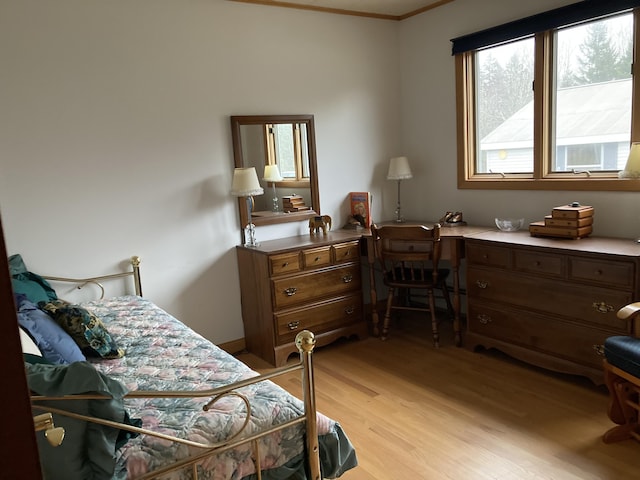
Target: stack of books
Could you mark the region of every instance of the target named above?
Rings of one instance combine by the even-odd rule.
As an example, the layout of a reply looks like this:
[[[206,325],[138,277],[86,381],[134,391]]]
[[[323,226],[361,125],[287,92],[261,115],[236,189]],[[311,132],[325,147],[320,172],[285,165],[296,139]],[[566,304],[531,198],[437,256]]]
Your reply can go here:
[[[283,196],[283,210],[288,213],[290,212],[294,212],[306,210],[309,210],[310,207],[306,206],[303,197],[299,195],[291,195],[287,196]]]
[[[546,216],[544,221],[530,223],[529,229],[531,236],[566,238],[576,239],[585,237],[592,234],[594,210],[592,206],[584,206],[574,202],[574,203],[553,208],[551,214]]]

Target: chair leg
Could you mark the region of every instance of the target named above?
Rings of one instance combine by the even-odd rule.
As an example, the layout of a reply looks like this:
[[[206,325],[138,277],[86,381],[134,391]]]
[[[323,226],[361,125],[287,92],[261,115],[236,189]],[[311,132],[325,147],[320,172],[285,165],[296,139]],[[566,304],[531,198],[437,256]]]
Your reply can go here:
[[[640,428],[638,421],[638,413],[637,409],[638,403],[638,394],[631,383],[625,380],[618,382],[614,382],[614,387],[617,399],[620,406],[623,419],[615,416],[611,419],[617,423],[621,424],[608,430],[603,436],[604,443],[613,443],[632,438],[640,438],[639,434]]]
[[[389,288],[388,293],[386,309],[383,324],[381,339],[386,340],[388,336],[389,326],[391,313],[394,297],[395,292],[393,288]]]
[[[428,300],[430,308],[431,320],[433,337],[434,343],[434,347],[439,347],[439,336],[437,320],[436,316],[435,305],[434,293],[431,289],[428,292]]]

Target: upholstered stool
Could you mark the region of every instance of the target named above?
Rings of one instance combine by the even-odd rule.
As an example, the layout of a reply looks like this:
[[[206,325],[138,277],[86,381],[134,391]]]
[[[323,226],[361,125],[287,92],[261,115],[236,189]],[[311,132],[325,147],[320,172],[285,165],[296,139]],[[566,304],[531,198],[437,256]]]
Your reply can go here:
[[[632,438],[640,441],[640,426],[638,422],[638,417],[640,409],[640,339],[636,336],[613,336],[606,339],[604,345],[604,379],[610,394],[607,414],[612,421],[618,425],[607,431],[602,438],[605,443],[611,443]],[[635,334],[637,332],[634,320],[640,311],[640,304],[636,303],[622,308],[618,313],[618,317],[632,321],[630,331]]]

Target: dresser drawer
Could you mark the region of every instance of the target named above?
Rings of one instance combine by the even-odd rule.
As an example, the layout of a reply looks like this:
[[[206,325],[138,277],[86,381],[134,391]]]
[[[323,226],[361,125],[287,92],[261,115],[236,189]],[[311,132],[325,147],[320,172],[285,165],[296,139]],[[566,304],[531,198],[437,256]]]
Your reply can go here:
[[[323,271],[312,272],[305,274],[283,278],[277,278],[272,280],[273,301],[276,309],[280,309],[350,292],[361,288],[361,273],[359,264],[351,264],[347,266],[331,268]]]
[[[468,325],[469,331],[488,337],[503,341],[558,358],[601,369],[602,363],[602,357],[595,352],[594,345],[601,345],[608,336],[619,334],[614,330],[607,330],[582,326],[578,329],[574,323],[560,321],[554,318],[482,303],[475,303],[469,306],[468,319]]]
[[[325,247],[305,250],[302,252],[304,268],[307,269],[317,268],[331,265],[331,250],[329,246]]]
[[[566,260],[563,256],[554,254],[537,252],[533,251],[515,250],[513,257],[513,269],[518,271],[548,276],[552,276],[560,278],[564,277],[566,268],[565,266]]]
[[[501,268],[508,268],[510,265],[510,252],[508,248],[486,245],[479,245],[470,243],[466,245],[466,255],[468,264],[489,266]]]
[[[586,281],[607,286],[629,288],[633,286],[635,272],[635,268],[633,262],[615,261],[574,257],[570,259],[570,266],[569,277],[573,280]]]
[[[289,310],[275,315],[277,330],[277,344],[283,344],[292,342],[300,331],[306,329],[318,334],[361,321],[362,315],[362,302],[360,293],[328,301],[314,304],[298,309]]]
[[[295,252],[273,255],[272,254],[269,258],[271,273],[273,276],[296,272],[301,270],[300,252]]]
[[[532,277],[495,270],[478,268],[469,268],[467,274],[467,289],[469,298],[497,302],[522,307],[528,311],[548,312],[553,315],[567,317],[583,323],[588,323],[624,332],[626,323],[616,317],[616,311],[623,306],[632,301],[631,292],[583,285],[557,280]]]
[[[350,242],[333,245],[332,248],[334,254],[333,258],[335,263],[351,262],[356,261],[360,261],[360,249],[358,240],[353,242]]]

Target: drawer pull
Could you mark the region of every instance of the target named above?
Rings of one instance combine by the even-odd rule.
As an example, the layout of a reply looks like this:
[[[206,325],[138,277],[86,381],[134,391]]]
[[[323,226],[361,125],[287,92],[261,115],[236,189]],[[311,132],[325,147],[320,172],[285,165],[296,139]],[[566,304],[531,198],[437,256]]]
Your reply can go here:
[[[595,271],[595,275],[598,276],[602,276],[603,272],[603,271],[599,269]]]
[[[288,266],[289,264],[289,262],[284,262],[282,265],[283,268]]]
[[[491,317],[489,315],[483,314],[479,314],[477,317],[480,324],[486,325],[492,321]]]
[[[355,307],[352,305],[349,306],[345,308],[345,313],[348,315],[350,315],[354,313],[355,311]]]
[[[290,288],[286,288],[283,292],[284,293],[289,297],[295,295],[297,291],[297,288],[293,287],[288,287]]]
[[[476,284],[480,289],[486,289],[488,286],[488,281],[478,280],[477,279]]]
[[[320,257],[318,256],[314,258],[314,262],[316,262],[320,261]]]
[[[600,344],[595,344],[597,345],[593,345],[593,349],[595,350],[596,354],[600,356],[604,356],[604,345]]]
[[[353,278],[352,274],[347,274],[342,277],[343,283],[350,283],[353,279]]]
[[[289,322],[287,325],[289,329],[290,330],[294,330],[298,329],[300,323],[299,321],[295,321],[293,322]]]
[[[610,305],[608,305],[603,302],[594,302],[592,305],[595,310],[599,313],[605,314],[614,311],[614,307]]]

